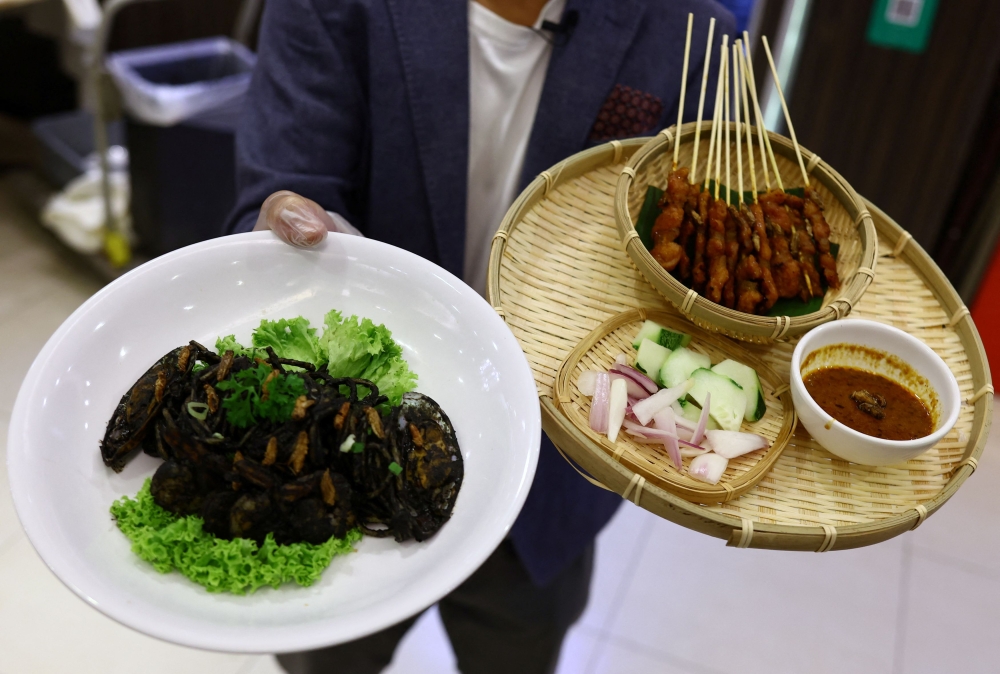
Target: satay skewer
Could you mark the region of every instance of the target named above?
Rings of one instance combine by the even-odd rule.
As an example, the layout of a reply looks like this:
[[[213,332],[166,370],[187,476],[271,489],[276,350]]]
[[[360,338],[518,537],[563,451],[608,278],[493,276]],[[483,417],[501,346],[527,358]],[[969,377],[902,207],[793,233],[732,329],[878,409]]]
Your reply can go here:
[[[693,21],[693,13],[689,13],[688,17],[683,65],[682,69],[680,99],[678,106],[677,124],[675,128],[673,162],[673,169],[677,169],[679,156],[679,139],[685,101],[686,85],[688,74],[689,58]]]
[[[739,61],[740,40],[736,40],[732,48],[732,73],[733,71],[735,132],[736,138],[736,159],[738,179],[738,194],[737,207],[742,203],[744,189],[742,163],[742,152],[740,112],[741,108],[740,103],[740,82],[741,78],[740,74]]]
[[[718,72],[716,93],[708,158],[707,162],[704,189],[708,189],[709,183],[712,178],[712,169],[717,152],[717,135],[720,129],[719,120],[721,115],[723,78],[724,73],[723,66],[723,58],[726,52],[728,43],[728,35],[723,35],[722,45],[720,47],[720,63]],[[716,182],[715,198],[717,198],[717,180]]]
[[[790,134],[799,165],[801,170],[805,187],[809,187],[809,179],[801,153],[785,98],[783,94],[781,83],[772,56],[766,36],[762,36],[762,41],[778,95],[784,115]]]
[[[699,147],[700,135],[705,97],[712,54],[712,44],[714,35],[715,19],[713,16],[710,20],[701,87],[696,122],[696,130],[694,141],[690,181],[693,185],[698,183],[697,176],[697,172],[699,157]]]
[[[760,142],[760,149],[764,173],[766,190],[770,192],[771,188],[767,165],[769,157],[773,168],[778,188],[785,191],[770,143],[769,136],[764,126],[762,113],[757,95],[757,90],[752,65],[749,58],[749,52],[747,52],[747,72],[749,79],[751,96],[754,106],[754,110]],[[748,49],[749,42],[748,33],[744,31],[745,45]]]

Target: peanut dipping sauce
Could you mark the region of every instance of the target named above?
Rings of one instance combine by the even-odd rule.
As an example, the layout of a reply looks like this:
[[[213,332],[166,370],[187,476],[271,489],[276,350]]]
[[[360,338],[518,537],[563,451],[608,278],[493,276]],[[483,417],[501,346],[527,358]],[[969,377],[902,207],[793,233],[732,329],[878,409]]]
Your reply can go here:
[[[820,407],[838,421],[851,428],[867,435],[888,440],[912,440],[930,435],[933,431],[933,419],[931,413],[919,397],[903,386],[883,376],[852,367],[835,366],[816,369],[802,379],[808,393]]]

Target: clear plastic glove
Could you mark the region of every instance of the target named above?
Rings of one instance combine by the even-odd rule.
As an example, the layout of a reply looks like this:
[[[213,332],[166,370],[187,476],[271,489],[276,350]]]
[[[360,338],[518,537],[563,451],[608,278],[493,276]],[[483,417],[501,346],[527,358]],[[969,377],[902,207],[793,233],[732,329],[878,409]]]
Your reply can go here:
[[[326,211],[315,202],[292,192],[284,190],[272,193],[262,205],[254,231],[272,230],[283,241],[293,246],[307,248],[317,245],[324,240],[328,231],[361,236],[360,232],[342,217],[338,214]]]

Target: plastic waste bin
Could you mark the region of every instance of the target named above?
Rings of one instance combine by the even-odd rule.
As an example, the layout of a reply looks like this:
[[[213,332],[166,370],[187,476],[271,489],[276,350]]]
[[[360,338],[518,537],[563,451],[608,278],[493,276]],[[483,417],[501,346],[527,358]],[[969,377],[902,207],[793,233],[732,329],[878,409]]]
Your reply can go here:
[[[43,117],[32,123],[32,131],[38,140],[41,151],[42,168],[47,179],[55,186],[61,188],[96,164],[97,158],[94,145],[94,126],[93,117],[89,112],[79,110],[71,112]],[[108,133],[109,141],[112,146],[122,146],[124,142],[124,124],[119,120],[108,125]]]
[[[156,255],[219,235],[225,218],[235,202],[234,130],[255,62],[255,55],[242,45],[227,38],[219,37],[112,53],[105,62],[121,95],[126,121],[126,139],[130,153],[131,205],[133,226],[141,247],[149,254]]]

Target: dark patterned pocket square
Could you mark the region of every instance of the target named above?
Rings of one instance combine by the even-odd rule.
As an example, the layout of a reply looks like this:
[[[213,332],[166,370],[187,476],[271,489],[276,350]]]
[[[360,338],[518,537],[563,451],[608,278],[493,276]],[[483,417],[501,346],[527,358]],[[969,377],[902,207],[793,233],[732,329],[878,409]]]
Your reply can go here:
[[[631,137],[654,131],[663,111],[663,104],[659,98],[644,91],[619,84],[616,85],[602,106],[596,121],[591,130],[589,137],[590,141],[605,141],[618,138]]]

